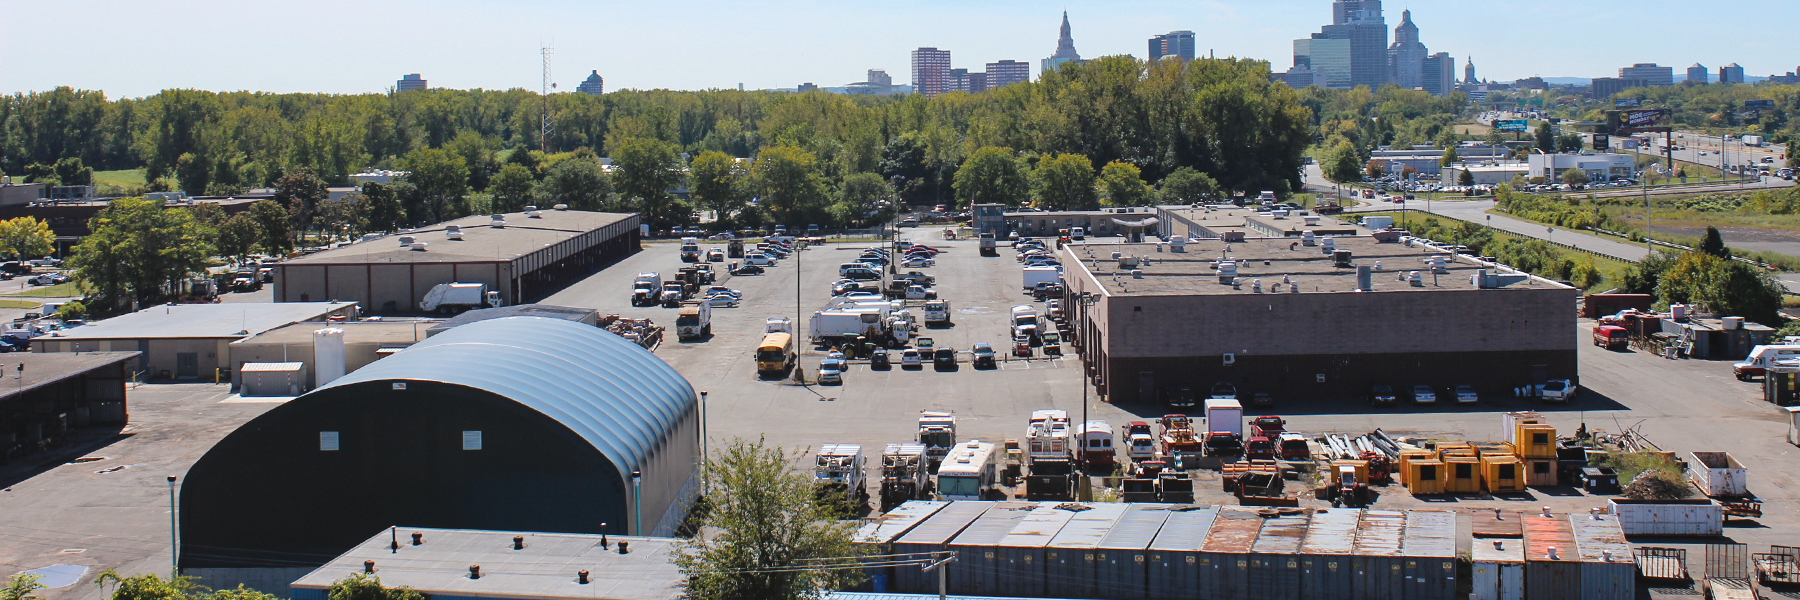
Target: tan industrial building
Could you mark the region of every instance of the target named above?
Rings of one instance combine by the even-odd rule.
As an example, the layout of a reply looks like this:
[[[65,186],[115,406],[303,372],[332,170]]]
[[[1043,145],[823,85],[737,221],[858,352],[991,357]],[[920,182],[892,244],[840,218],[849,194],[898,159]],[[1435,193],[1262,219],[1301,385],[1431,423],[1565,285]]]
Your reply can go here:
[[[371,320],[335,323],[304,322],[287,325],[231,342],[230,353],[233,369],[232,383],[246,396],[263,395],[257,380],[285,390],[291,382],[297,392],[303,393],[321,385],[316,378],[320,370],[316,348],[321,343],[341,346],[342,365],[337,365],[338,373],[352,372],[370,363],[408,347],[426,337],[431,328],[442,322],[436,320],[408,319],[404,320]],[[340,342],[323,340],[320,331],[337,330]],[[282,393],[277,395],[299,395]]]
[[[1251,238],[1300,238],[1310,231],[1316,237],[1366,235],[1370,233],[1368,229],[1327,216],[1311,214],[1307,211],[1260,210],[1256,207],[1239,207],[1231,205],[1208,206],[1166,206],[1157,208],[1159,232],[1166,236],[1184,236],[1190,239],[1220,239],[1239,241]]]
[[[1216,382],[1231,382],[1242,399],[1264,391],[1275,398],[1362,399],[1376,383],[1404,391],[1417,384],[1431,384],[1441,396],[1448,387],[1467,383],[1486,396],[1510,395],[1510,389],[1555,378],[1577,378],[1575,304],[1580,290],[1431,247],[1381,242],[1366,236],[1320,238],[1310,245],[1292,238],[1255,238],[1232,244],[1217,239],[1188,242],[1184,248],[1154,244],[1071,244],[1060,250],[1067,286],[1067,301],[1088,376],[1112,402],[1149,402],[1174,385],[1189,385],[1202,395]]]
[[[300,302],[332,300],[360,303],[375,314],[419,313],[419,303],[435,285],[447,283],[481,283],[498,292],[504,304],[519,304],[551,292],[639,248],[639,215],[548,209],[519,213],[471,216],[400,234],[382,237],[276,264],[273,295],[276,302]]]
[[[175,304],[158,306],[37,337],[31,340],[33,352],[135,351],[141,353],[129,367],[140,380],[163,379],[209,380],[226,375],[220,368],[233,368],[235,364],[231,359],[231,342],[292,323],[310,321],[324,323],[330,320],[354,320],[359,309],[355,303],[310,302],[306,303],[263,303]]]

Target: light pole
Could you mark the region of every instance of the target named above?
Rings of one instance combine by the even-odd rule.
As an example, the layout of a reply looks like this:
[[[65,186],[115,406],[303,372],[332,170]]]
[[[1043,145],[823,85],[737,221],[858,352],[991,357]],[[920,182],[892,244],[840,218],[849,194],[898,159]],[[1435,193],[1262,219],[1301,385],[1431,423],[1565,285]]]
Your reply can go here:
[[[802,277],[801,262],[801,254],[805,248],[802,243],[797,242],[793,253],[795,260],[795,313],[794,324],[795,340],[800,348],[799,354],[803,356],[808,344],[800,342],[803,328],[801,313],[801,281]],[[803,362],[796,360],[794,371],[794,378],[797,383],[804,383]]]
[[[641,472],[636,470],[631,472],[633,488],[633,505],[634,533],[641,536],[645,535],[641,527]]]
[[[699,395],[700,401],[699,405],[700,413],[700,439],[703,463],[710,458],[708,447],[707,416],[706,403],[708,392],[702,389]],[[703,477],[703,488],[709,484],[709,480],[708,471],[703,467],[702,473]]]
[[[179,541],[178,537],[175,488],[177,479],[176,475],[168,475],[167,479],[169,491],[170,507],[171,547],[171,556],[172,574],[179,575]]]

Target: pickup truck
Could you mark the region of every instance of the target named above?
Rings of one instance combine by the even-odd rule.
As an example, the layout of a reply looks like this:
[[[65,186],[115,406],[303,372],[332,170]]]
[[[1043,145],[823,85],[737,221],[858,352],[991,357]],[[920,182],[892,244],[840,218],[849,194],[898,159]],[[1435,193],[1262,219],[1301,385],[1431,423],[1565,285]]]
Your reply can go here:
[[[935,285],[935,277],[919,271],[907,271],[909,272],[894,275],[894,281],[907,281],[914,285],[919,285],[930,286]]]
[[[919,285],[911,285],[906,287],[904,294],[904,298],[908,300],[929,300],[938,298],[935,288],[929,288]]]

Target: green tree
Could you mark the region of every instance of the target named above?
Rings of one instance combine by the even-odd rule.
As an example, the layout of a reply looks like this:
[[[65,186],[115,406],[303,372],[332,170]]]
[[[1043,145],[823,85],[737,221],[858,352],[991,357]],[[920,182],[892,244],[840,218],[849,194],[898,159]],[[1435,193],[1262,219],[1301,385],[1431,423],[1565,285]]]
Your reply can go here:
[[[576,210],[600,210],[613,190],[613,179],[606,174],[597,160],[590,157],[577,156],[558,161],[548,169],[548,175],[538,185],[533,195],[567,205]]]
[[[114,589],[108,600],[191,600],[205,590],[193,582],[193,578],[177,576],[166,579],[152,573],[125,577],[110,569],[96,576],[95,584],[103,589],[110,584]]]
[[[762,149],[750,170],[751,187],[759,194],[761,207],[777,222],[792,225],[801,225],[820,222],[827,214],[827,193],[825,184],[817,169],[817,158],[811,153],[795,146],[773,146]]]
[[[299,168],[284,174],[276,180],[274,201],[287,210],[293,222],[293,229],[303,233],[311,230],[318,203],[329,196],[327,184],[307,168]]]
[[[467,214],[468,170],[462,158],[442,149],[421,148],[408,153],[404,161],[404,167],[409,173],[405,179],[416,189],[419,214],[408,214],[408,220],[415,223],[422,222],[438,223]]]
[[[294,248],[293,232],[287,210],[273,200],[262,200],[252,204],[247,212],[256,223],[260,234],[257,245],[266,253],[275,256],[283,256]]]
[[[212,177],[214,169],[210,160],[203,155],[199,155],[189,152],[179,156],[176,163],[175,174],[183,192],[191,196],[204,195]]]
[[[1058,154],[1040,159],[1032,174],[1033,183],[1038,201],[1038,208],[1055,211],[1068,210],[1094,210],[1098,208],[1095,184],[1095,175],[1091,161],[1085,156],[1077,154]]]
[[[1475,185],[1475,180],[1470,170],[1466,168],[1459,170],[1458,181],[1458,185],[1463,186],[1471,186]]]
[[[715,221],[722,223],[732,223],[747,204],[744,181],[748,174],[742,163],[735,158],[722,152],[710,150],[699,153],[690,164],[692,196],[706,209],[713,212]]]
[[[1446,148],[1439,162],[1439,167],[1447,167],[1461,161],[1455,146],[1451,146]]]
[[[367,197],[361,194],[349,194],[336,200],[328,200],[320,204],[318,218],[321,229],[330,240],[342,236],[348,239],[353,239],[368,230],[368,216],[371,208]]]
[[[533,189],[537,182],[530,169],[522,165],[510,163],[502,167],[499,171],[489,182],[487,189],[493,194],[493,209],[497,212],[516,212],[533,203]]]
[[[1222,194],[1219,185],[1211,176],[1197,171],[1190,167],[1180,167],[1164,178],[1160,185],[1159,195],[1162,202],[1172,204],[1188,204],[1217,198]]]
[[[21,260],[46,256],[54,249],[55,237],[46,222],[34,217],[26,216],[0,221],[0,254],[14,256]]]
[[[19,573],[9,577],[5,586],[0,588],[0,600],[39,600],[34,591],[46,588],[39,581],[43,576],[27,573]]]
[[[890,184],[878,174],[864,172],[846,176],[838,191],[838,199],[831,209],[840,224],[852,227],[862,226],[872,222],[884,222],[892,218],[897,212],[897,198]]]
[[[1121,161],[1113,161],[1102,168],[1099,179],[1099,185],[1104,194],[1104,202],[1111,206],[1141,206],[1149,204],[1153,199],[1153,190],[1141,179],[1141,171],[1137,166]]]
[[[1362,181],[1362,162],[1358,153],[1353,144],[1348,139],[1341,139],[1331,147],[1320,162],[1323,175],[1330,181],[1340,184],[1358,181]]]
[[[864,548],[851,541],[857,522],[838,520],[839,505],[818,499],[809,478],[796,471],[793,465],[800,455],[791,456],[781,448],[739,438],[706,460],[706,497],[711,503],[703,525],[719,534],[696,538],[680,546],[674,561],[687,581],[686,596],[695,600],[786,600],[822,598],[827,590],[849,589],[861,580],[861,568],[853,568]]]
[[[623,200],[634,203],[653,227],[661,227],[676,224],[685,224],[691,221],[691,214],[678,214],[679,205],[669,191],[680,185],[684,176],[681,161],[673,145],[658,139],[646,138],[629,138],[609,145],[609,153],[613,163],[614,185]]]
[[[1583,169],[1577,168],[1571,168],[1564,171],[1559,178],[1563,183],[1571,186],[1585,184],[1591,180]]]
[[[211,243],[217,234],[197,221],[188,210],[167,210],[161,203],[137,198],[124,198],[113,201],[90,220],[90,233],[74,250],[69,262],[81,287],[112,306],[122,306],[131,299],[146,301],[162,298],[164,286],[179,290],[179,282],[189,276],[205,272],[208,258],[215,253]]]
[[[988,146],[977,150],[969,156],[955,173],[953,187],[957,208],[967,208],[977,204],[1002,204],[1008,207],[1018,207],[1028,199],[1029,187],[1026,167],[1022,161],[1016,157],[1010,148]]]
[[[1558,136],[1556,144],[1557,151],[1561,153],[1577,153],[1581,151],[1583,147],[1583,143],[1582,138],[1577,134],[1570,133]]]
[[[425,596],[417,591],[407,587],[390,588],[382,585],[378,576],[369,574],[355,573],[348,577],[335,581],[327,591],[328,600],[426,600]]]
[[[496,138],[487,138],[474,131],[462,130],[456,134],[455,138],[445,145],[444,149],[463,159],[468,175],[468,184],[471,189],[478,191],[488,191],[491,177],[501,168],[493,155],[499,144]]]
[[[1715,227],[1708,224],[1703,238],[1699,244],[1698,251],[1713,256],[1726,259],[1731,258],[1731,252],[1722,238],[1722,233]]]
[[[83,185],[93,185],[93,169],[84,165],[82,159],[78,157],[65,157],[57,160],[54,164],[53,169],[60,184],[68,186]]]
[[[1540,150],[1547,153],[1554,153],[1556,146],[1556,133],[1547,121],[1541,121],[1534,132],[1536,146]]]
[[[232,258],[235,263],[242,264],[255,248],[262,236],[261,228],[253,214],[246,212],[232,216],[218,227],[217,249],[223,255]]]
[[[369,200],[368,226],[370,231],[395,231],[404,221],[404,210],[394,186],[369,181],[362,186],[362,194]]]
[[[70,300],[57,309],[56,315],[65,321],[69,320],[86,318],[87,314],[87,309],[84,303],[77,300]]]

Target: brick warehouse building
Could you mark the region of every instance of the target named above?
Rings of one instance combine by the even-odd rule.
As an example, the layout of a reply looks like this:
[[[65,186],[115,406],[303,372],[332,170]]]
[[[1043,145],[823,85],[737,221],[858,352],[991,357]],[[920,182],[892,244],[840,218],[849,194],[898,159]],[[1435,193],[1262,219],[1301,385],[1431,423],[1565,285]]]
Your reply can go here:
[[[1362,399],[1373,384],[1388,384],[1399,390],[1426,383],[1441,391],[1458,384],[1472,384],[1482,395],[1507,395],[1512,388],[1555,378],[1577,378],[1575,306],[1578,289],[1426,246],[1379,242],[1370,237],[1337,237],[1328,242],[1349,253],[1340,267],[1321,239],[1314,246],[1293,238],[1256,239],[1228,244],[1217,239],[1189,241],[1181,253],[1154,244],[1070,245],[1060,250],[1078,346],[1091,379],[1113,403],[1148,402],[1169,385],[1187,384],[1202,393],[1215,383],[1229,380],[1243,397],[1266,391],[1278,399]],[[1235,259],[1237,286],[1222,282],[1216,263],[1222,256]],[[1124,266],[1112,253],[1141,258],[1138,266]],[[1429,263],[1435,255],[1444,261],[1442,272],[1433,273]],[[1369,269],[1367,284],[1358,282],[1360,269]],[[1079,298],[1092,293],[1085,309]]]
[[[419,301],[438,283],[487,283],[490,289],[499,291],[505,304],[520,304],[551,293],[571,280],[588,275],[605,264],[638,250],[640,239],[639,215],[553,209],[500,215],[471,216],[276,264],[275,302],[300,302],[333,300],[357,302],[374,314],[418,312]],[[428,245],[415,249],[398,242],[405,237]],[[459,235],[450,234],[452,225],[459,229]]]

